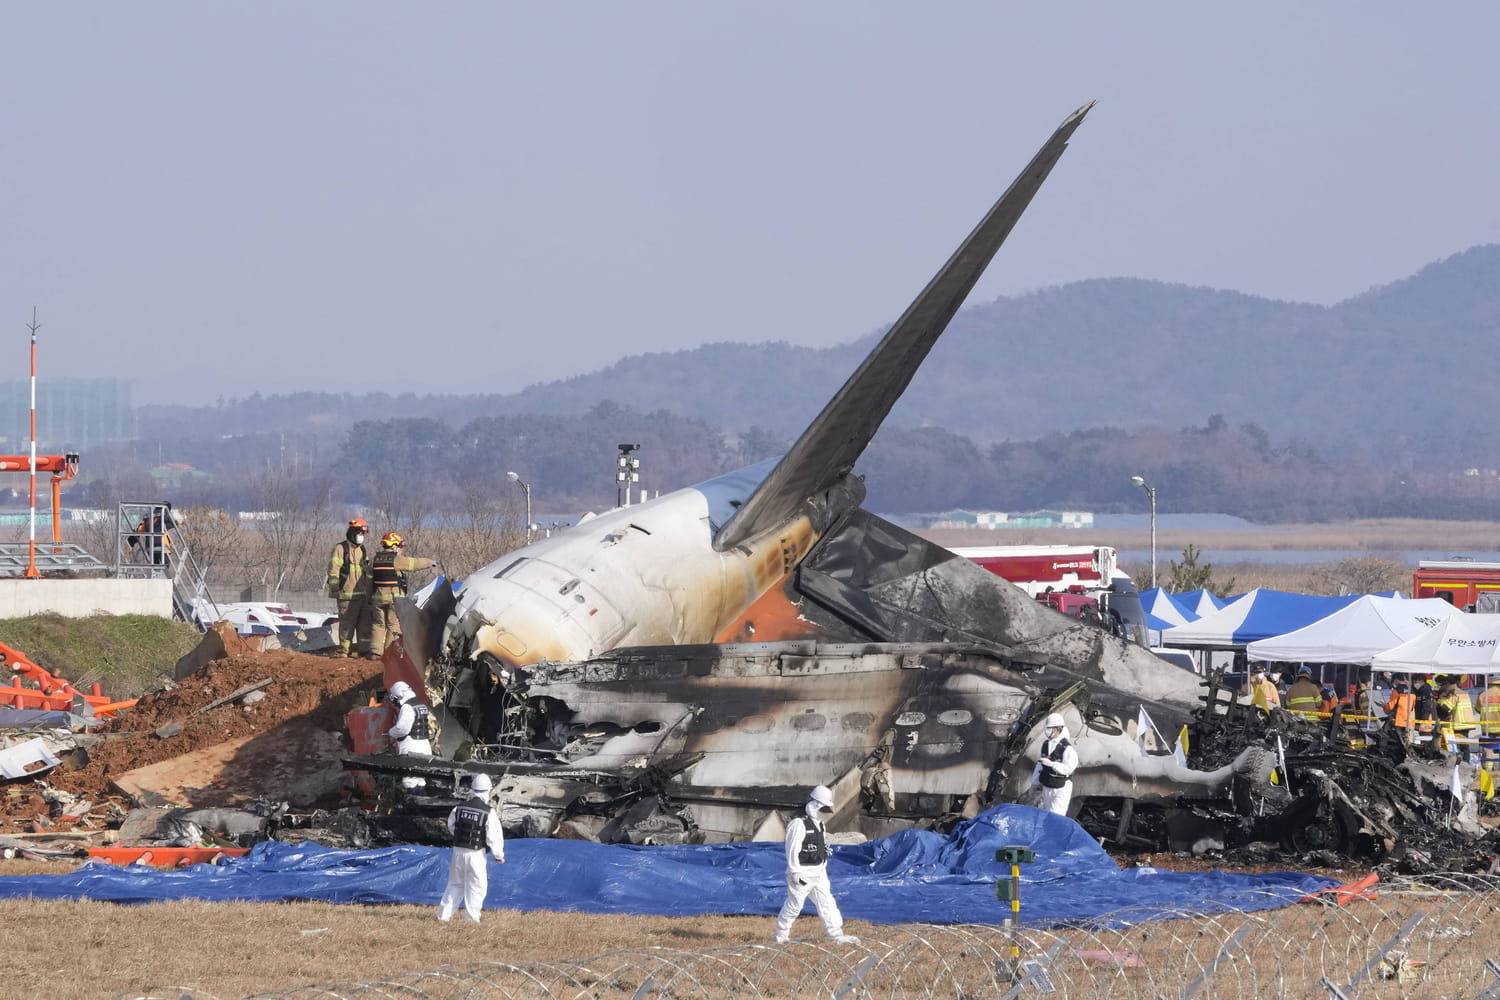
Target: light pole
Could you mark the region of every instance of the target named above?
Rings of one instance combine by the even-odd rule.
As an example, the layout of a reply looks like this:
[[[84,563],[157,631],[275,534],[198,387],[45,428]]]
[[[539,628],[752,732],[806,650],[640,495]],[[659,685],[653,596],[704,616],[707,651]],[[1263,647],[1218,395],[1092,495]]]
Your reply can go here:
[[[1157,578],[1156,489],[1147,483],[1141,475],[1131,476],[1131,482],[1136,486],[1145,490],[1148,496],[1150,507],[1150,535],[1151,557],[1151,588],[1157,588]]]
[[[617,507],[630,507],[630,501],[632,484],[639,482],[640,459],[631,454],[640,448],[640,444],[622,443],[617,446],[620,453],[617,457],[616,479],[617,483]]]
[[[515,482],[522,488],[525,499],[526,525],[526,544],[530,545],[532,541],[533,526],[532,521],[531,486],[520,478],[515,471],[507,471],[507,478]]]

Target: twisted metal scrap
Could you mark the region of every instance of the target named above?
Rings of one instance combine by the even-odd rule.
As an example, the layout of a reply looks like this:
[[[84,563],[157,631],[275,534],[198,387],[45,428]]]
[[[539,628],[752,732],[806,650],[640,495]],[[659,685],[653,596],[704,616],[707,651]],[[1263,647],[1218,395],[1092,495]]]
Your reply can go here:
[[[1493,989],[1500,998],[1500,879],[1453,875],[1424,878],[1421,884],[1382,885],[1375,900],[1243,913],[1183,913],[1163,919],[1159,911],[1117,911],[1078,927],[1010,930],[987,925],[880,927],[866,932],[859,946],[804,939],[788,945],[746,944],[698,952],[654,948],[617,952],[574,963],[474,963],[406,974],[371,983],[308,986],[257,994],[242,1000],[610,1000],[826,997],[838,1000],[1011,998],[1037,994],[1035,983],[1022,983],[1015,958],[1041,964],[1058,998],[1222,1000],[1332,997],[1324,981],[1352,997],[1478,997]],[[117,1000],[216,1000],[186,987],[123,995]]]

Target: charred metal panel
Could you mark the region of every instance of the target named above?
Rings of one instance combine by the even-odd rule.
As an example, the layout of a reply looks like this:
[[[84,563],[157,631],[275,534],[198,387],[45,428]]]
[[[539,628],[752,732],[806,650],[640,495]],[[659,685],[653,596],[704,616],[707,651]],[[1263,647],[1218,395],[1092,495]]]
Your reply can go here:
[[[674,647],[657,663],[643,661],[643,651],[627,650],[576,669],[543,667],[532,674],[529,693],[567,705],[578,741],[563,751],[575,765],[606,768],[630,762],[642,754],[702,753],[703,759],[682,777],[688,785],[756,788],[826,783],[862,765],[879,749],[888,751],[893,784],[899,794],[972,795],[983,788],[1000,749],[1036,692],[1025,677],[997,663],[993,654],[920,646],[792,644]],[[592,742],[587,734],[608,723],[609,735]],[[663,726],[645,735],[638,730],[645,721]]]
[[[1198,705],[1202,683],[1196,675],[1168,667],[1155,656],[1100,627],[1065,616],[1026,596],[1025,592],[968,561],[862,509],[852,513],[816,545],[796,574],[795,593],[804,600],[803,613],[824,635],[854,635],[885,642],[965,642],[1002,648],[1014,663],[1030,655],[1038,662],[1064,666],[1070,675],[1105,684],[1132,697],[1154,703],[1167,703],[1185,709]]]

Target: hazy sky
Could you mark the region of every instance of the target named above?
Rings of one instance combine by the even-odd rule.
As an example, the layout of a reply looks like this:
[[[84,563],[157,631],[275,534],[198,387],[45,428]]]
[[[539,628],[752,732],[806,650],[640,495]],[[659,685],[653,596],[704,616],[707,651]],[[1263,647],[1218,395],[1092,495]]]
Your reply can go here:
[[[0,226],[0,330],[14,338],[0,372],[25,375],[30,310],[39,309],[41,373],[133,376],[137,398],[190,401],[298,390],[501,391],[599,368],[624,355],[728,340],[830,345],[890,323],[1057,124],[1089,99],[1099,103],[969,302],[1092,277],[1134,276],[1331,304],[1476,244],[1500,241],[1499,4],[1379,2],[1253,4],[776,2],[195,3],[11,3],[0,8],[4,217]]]

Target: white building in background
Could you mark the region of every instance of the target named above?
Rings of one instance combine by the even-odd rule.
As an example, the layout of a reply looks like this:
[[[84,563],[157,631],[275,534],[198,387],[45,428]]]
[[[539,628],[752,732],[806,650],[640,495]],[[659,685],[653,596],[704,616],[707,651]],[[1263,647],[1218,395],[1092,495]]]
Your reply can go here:
[[[1091,529],[1094,524],[1094,514],[1089,511],[1064,511],[1044,510],[1020,513],[1012,513],[997,511],[972,511],[964,509],[957,509],[930,516],[925,527],[936,529],[1004,530],[1049,528],[1078,529]]]

